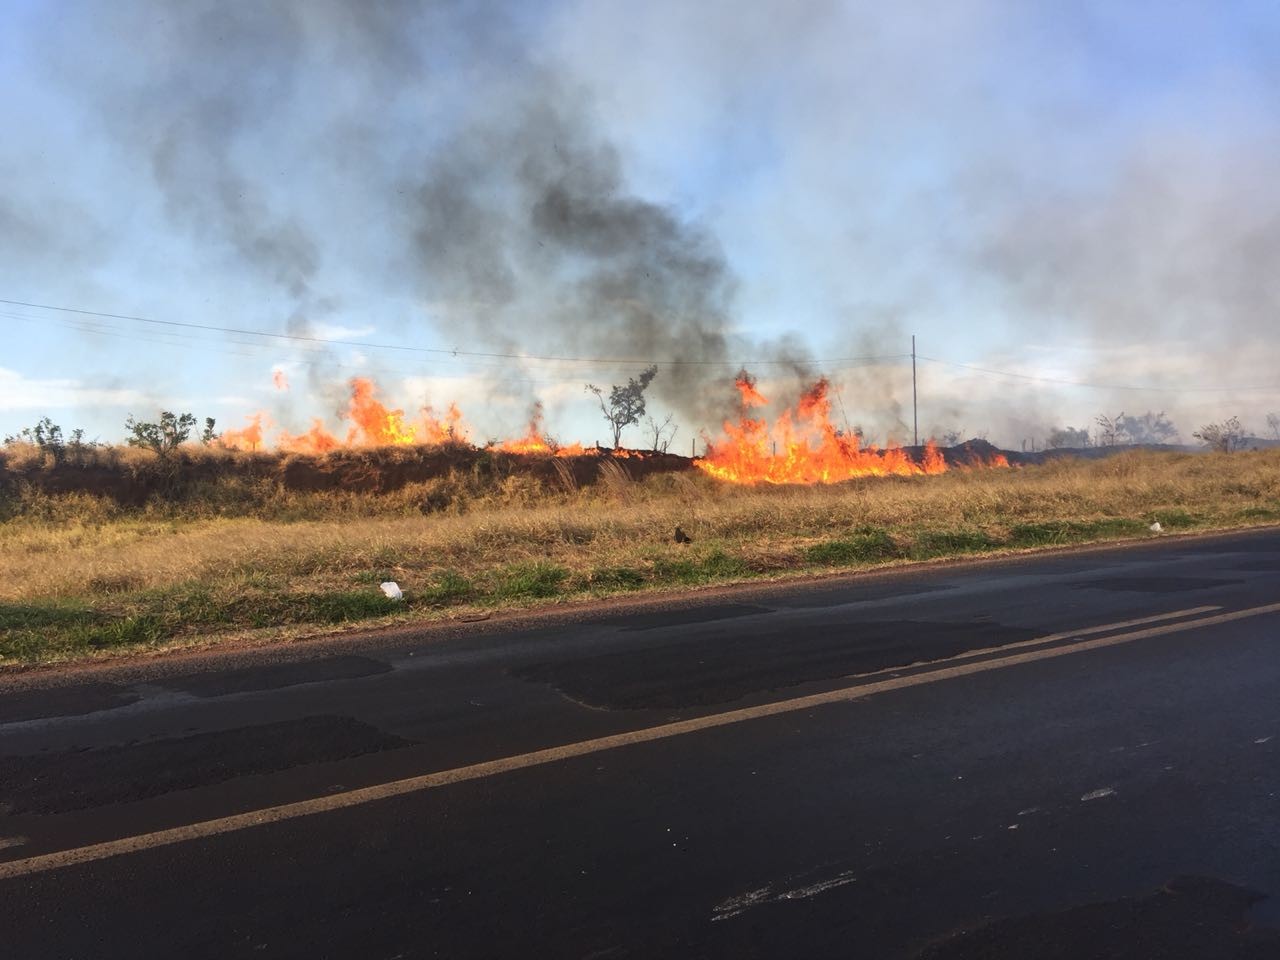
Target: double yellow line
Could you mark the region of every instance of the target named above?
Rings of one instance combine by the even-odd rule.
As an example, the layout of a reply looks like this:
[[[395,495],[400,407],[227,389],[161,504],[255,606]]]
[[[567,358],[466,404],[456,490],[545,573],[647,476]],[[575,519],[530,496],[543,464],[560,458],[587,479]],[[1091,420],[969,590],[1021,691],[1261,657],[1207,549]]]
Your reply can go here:
[[[658,741],[725,726],[868,697],[872,695],[1027,663],[1280,612],[1280,603],[1209,615],[1221,607],[1201,607],[1050,635],[1000,647],[972,651],[919,666],[928,668],[900,676],[905,667],[846,679],[857,681],[815,694],[707,715],[521,754],[168,829],[0,863],[0,880],[9,879],[314,815],[642,743]]]

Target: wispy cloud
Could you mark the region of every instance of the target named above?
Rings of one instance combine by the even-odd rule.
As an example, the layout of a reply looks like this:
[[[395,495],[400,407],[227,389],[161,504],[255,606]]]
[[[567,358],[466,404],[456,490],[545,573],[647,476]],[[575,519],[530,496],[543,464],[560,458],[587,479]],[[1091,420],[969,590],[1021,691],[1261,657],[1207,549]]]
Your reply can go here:
[[[12,370],[0,368],[0,409],[5,411],[34,409],[41,410],[86,406],[124,407],[146,403],[146,397],[136,389],[95,387],[74,379],[32,379]]]
[[[351,327],[338,324],[333,324],[318,322],[311,325],[311,332],[313,336],[325,340],[352,340],[370,336],[376,332],[376,328],[372,326]]]

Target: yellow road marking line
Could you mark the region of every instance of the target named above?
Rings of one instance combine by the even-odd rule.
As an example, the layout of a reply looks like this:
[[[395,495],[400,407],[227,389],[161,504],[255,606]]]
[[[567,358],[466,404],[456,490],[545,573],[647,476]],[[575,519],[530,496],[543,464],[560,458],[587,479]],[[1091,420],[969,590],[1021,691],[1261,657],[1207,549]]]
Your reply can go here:
[[[991,647],[971,649],[949,657],[932,660],[923,660],[860,674],[848,675],[842,679],[866,678],[896,673],[925,666],[967,661],[999,652],[1041,646],[1059,641],[1088,636],[1142,625],[1187,617],[1220,610],[1220,606],[1210,605],[1096,626],[1073,631],[1062,632]]]
[[[1198,619],[1165,624],[1063,646],[1026,650],[1009,656],[950,666],[938,670],[854,685],[797,698],[758,705],[549,748],[306,800],[28,858],[0,863],[0,881],[56,869],[342,809],[632,745],[657,741],[761,718],[776,716],[836,703],[857,700],[876,694],[1109,646],[1280,612],[1280,602]]]

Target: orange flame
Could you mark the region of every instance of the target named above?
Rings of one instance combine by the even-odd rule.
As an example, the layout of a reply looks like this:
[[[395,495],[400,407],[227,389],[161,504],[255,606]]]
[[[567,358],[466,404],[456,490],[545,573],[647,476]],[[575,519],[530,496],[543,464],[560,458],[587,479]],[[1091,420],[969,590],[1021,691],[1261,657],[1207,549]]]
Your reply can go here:
[[[277,368],[273,372],[272,378],[275,388],[280,391],[287,391],[291,388],[285,370]]]
[[[442,419],[435,418],[431,407],[424,407],[422,411],[422,437],[420,442],[431,445],[441,445],[466,441],[467,431],[462,421],[462,414],[455,403],[450,403]]]
[[[697,467],[712,476],[735,483],[809,484],[832,483],[863,476],[903,476],[944,473],[948,468],[945,459],[932,441],[927,444],[918,463],[905,450],[895,447],[881,449],[873,445],[862,447],[858,436],[842,435],[832,423],[828,380],[820,379],[802,396],[794,410],[784,411],[771,426],[764,419],[751,418],[749,409],[767,404],[766,398],[757,390],[755,380],[744,371],[736,384],[743,404],[739,423],[725,422],[723,439],[708,444],[706,457],[694,461]]]
[[[275,439],[275,447],[282,451],[307,454],[321,454],[343,448],[362,448],[418,444],[435,445],[467,442],[467,431],[461,412],[455,404],[450,404],[442,418],[437,418],[429,407],[422,409],[420,422],[407,422],[403,409],[389,409],[377,399],[377,385],[369,378],[355,378],[350,381],[351,395],[343,418],[351,423],[344,440],[331,432],[319,418],[313,419],[311,428],[302,435],[281,431]],[[220,443],[229,450],[262,450],[264,433],[268,420],[262,412],[249,416],[249,426],[241,430],[227,430],[220,436]],[[276,371],[272,378],[278,388],[288,389],[288,383],[282,371]]]
[[[263,440],[263,423],[266,416],[260,412],[246,417],[248,425],[241,429],[227,429],[218,438],[218,443],[227,449],[243,451],[255,451],[262,448]]]
[[[323,454],[339,448],[341,444],[337,438],[325,428],[321,420],[314,419],[310,430],[303,434],[293,436],[283,431],[276,440],[277,449],[290,452],[309,454]]]
[[[389,410],[374,397],[378,389],[371,379],[356,377],[350,381],[352,394],[347,414],[353,425],[348,432],[347,446],[370,446],[409,445],[415,442],[415,429],[405,424],[403,410]]]
[[[522,437],[506,441],[498,445],[498,449],[504,452],[523,454],[537,454],[563,456],[576,456],[585,455],[589,452],[578,443],[565,446],[558,445],[544,433],[544,410],[541,401],[536,401],[532,408],[526,432]]]

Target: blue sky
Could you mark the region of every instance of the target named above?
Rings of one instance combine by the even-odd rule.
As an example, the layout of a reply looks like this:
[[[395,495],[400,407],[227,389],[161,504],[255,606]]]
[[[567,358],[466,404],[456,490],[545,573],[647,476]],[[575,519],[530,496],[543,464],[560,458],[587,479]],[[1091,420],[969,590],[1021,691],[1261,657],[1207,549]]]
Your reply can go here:
[[[620,278],[651,315],[713,333],[724,343],[705,370],[703,396],[685,382],[654,400],[682,421],[682,442],[708,427],[734,362],[797,357],[838,384],[848,415],[880,438],[900,437],[909,417],[909,367],[899,359],[863,366],[839,359],[905,354],[913,332],[927,357],[1025,376],[1012,378],[932,361],[922,362],[922,430],[984,432],[1009,445],[1102,412],[1168,409],[1186,436],[1203,421],[1238,414],[1261,430],[1264,412],[1280,408],[1275,310],[1279,299],[1280,11],[1270,3],[1047,3],[964,0],[912,3],[741,3],[345,4],[335,0],[270,4],[7,2],[0,10],[0,178],[0,299],[272,333],[448,350],[664,361],[694,358],[675,333],[628,338],[626,305],[597,321],[579,294],[655,264],[659,279]],[[46,414],[108,440],[120,437],[125,416],[181,408],[232,426],[261,408],[280,426],[300,430],[318,415],[337,428],[345,378],[368,373],[405,409],[457,400],[480,438],[517,433],[534,398],[545,401],[553,433],[589,442],[604,435],[583,382],[615,382],[636,367],[604,363],[518,361],[282,341],[0,304],[0,432],[12,432]],[[622,243],[647,241],[634,222],[665,231],[651,252],[592,249],[613,233],[543,238],[528,200],[540,168],[556,186],[627,221]],[[787,364],[756,368],[780,397],[797,386]],[[718,250],[720,286],[697,288],[696,267]],[[505,295],[485,295],[488,262],[507,266]],[[270,385],[273,368],[287,369],[294,388],[284,395]],[[557,122],[571,139],[538,141]]]

